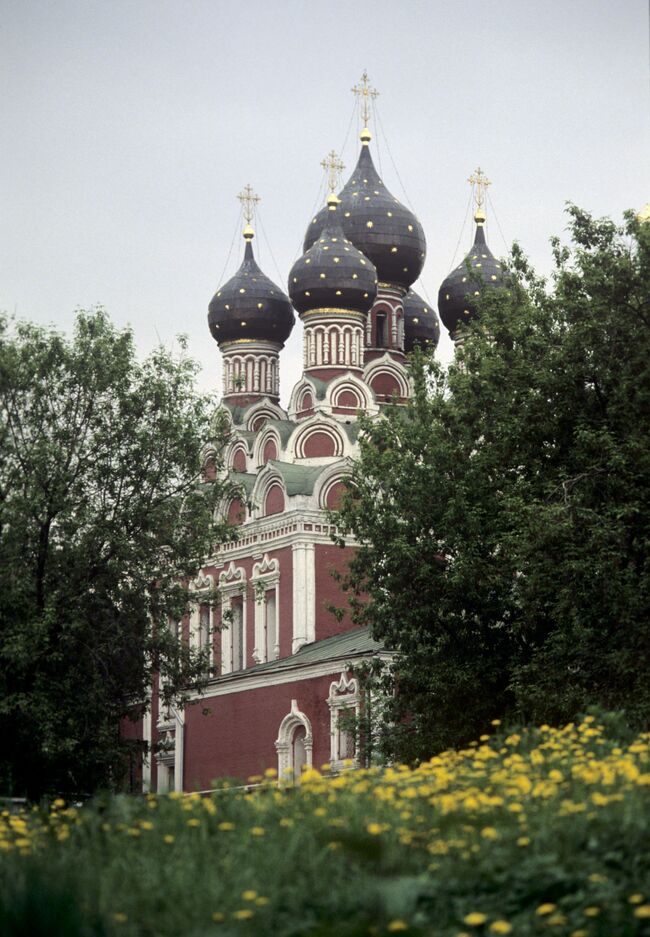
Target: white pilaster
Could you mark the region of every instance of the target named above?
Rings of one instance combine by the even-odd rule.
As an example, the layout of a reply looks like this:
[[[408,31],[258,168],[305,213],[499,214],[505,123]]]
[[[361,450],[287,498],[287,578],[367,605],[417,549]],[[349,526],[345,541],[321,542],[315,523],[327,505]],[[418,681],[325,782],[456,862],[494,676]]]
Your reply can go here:
[[[314,543],[306,542],[301,542],[293,545],[292,549],[293,569],[293,630],[292,653],[296,652],[300,647],[315,640],[315,556]]]

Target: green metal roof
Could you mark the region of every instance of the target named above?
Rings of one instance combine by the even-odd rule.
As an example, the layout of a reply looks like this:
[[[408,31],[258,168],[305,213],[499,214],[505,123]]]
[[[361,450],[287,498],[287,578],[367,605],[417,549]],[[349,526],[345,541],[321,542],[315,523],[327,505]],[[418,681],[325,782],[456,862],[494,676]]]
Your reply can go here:
[[[289,496],[301,494],[308,495],[312,494],[317,480],[320,475],[329,465],[307,466],[283,462],[276,460],[269,460],[269,464],[278,470],[284,480],[286,491]]]
[[[357,629],[304,645],[300,650],[291,656],[263,663],[238,671],[215,678],[209,683],[220,683],[257,674],[283,672],[311,664],[339,661],[343,664],[347,661],[357,657],[374,655],[384,650],[383,645],[372,638],[367,627]]]

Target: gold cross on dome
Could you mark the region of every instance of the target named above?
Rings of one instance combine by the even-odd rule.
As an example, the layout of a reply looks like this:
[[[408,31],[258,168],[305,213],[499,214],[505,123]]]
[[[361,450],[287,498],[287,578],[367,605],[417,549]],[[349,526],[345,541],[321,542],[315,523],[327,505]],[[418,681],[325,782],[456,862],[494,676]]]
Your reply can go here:
[[[321,162],[322,168],[327,171],[328,177],[328,186],[330,193],[335,193],[340,184],[340,177],[342,172],[345,167],[338,154],[332,149]]]
[[[364,69],[360,84],[355,86],[351,89],[353,94],[361,101],[361,115],[364,126],[367,126],[370,118],[370,109],[371,101],[378,96],[379,92],[370,86],[367,71]]]
[[[255,194],[250,184],[247,184],[242,191],[237,196],[242,205],[243,214],[247,224],[250,224],[253,218],[256,204],[260,202],[261,200],[259,196]]]
[[[492,183],[487,178],[485,174],[479,166],[467,180],[472,186],[475,203],[475,221],[485,221],[485,202],[487,191],[487,187]]]

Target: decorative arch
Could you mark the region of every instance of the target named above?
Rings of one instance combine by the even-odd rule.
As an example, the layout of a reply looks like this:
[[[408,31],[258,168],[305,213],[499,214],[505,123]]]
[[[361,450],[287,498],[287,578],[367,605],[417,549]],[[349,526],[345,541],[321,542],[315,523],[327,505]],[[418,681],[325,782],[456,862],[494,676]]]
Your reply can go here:
[[[274,481],[267,489],[264,501],[264,516],[268,516],[276,514],[281,514],[285,509],[285,494],[283,486],[278,481]]]
[[[247,455],[245,446],[243,443],[239,443],[233,447],[230,458],[230,466],[232,470],[239,472],[246,472],[247,468]]]
[[[278,460],[281,449],[281,445],[279,435],[274,428],[268,426],[259,433],[254,446],[254,458],[255,464],[259,467],[267,463],[271,460]]]
[[[276,406],[268,400],[262,400],[252,406],[246,415],[246,427],[248,431],[255,432],[259,431],[265,422],[269,420],[284,419],[286,415],[279,406]]]
[[[389,356],[385,354],[381,358],[371,361],[366,368],[364,374],[364,380],[372,389],[375,397],[386,398],[395,395],[402,398],[407,398],[410,394],[410,387],[407,375],[404,369]]]
[[[318,419],[308,425],[297,434],[294,440],[294,454],[296,459],[335,457],[341,457],[344,452],[344,439],[336,426],[326,423],[322,419]]]
[[[335,412],[346,414],[355,414],[357,410],[362,410],[368,413],[375,409],[368,385],[354,375],[348,373],[337,378],[329,384],[326,401]]]
[[[315,495],[319,508],[333,510],[337,509],[336,498],[338,494],[340,496],[341,491],[351,474],[352,466],[350,459],[346,459],[342,462],[336,463],[326,469],[319,478],[315,491]]]
[[[254,513],[256,517],[265,517],[267,513],[274,514],[279,513],[285,509],[286,499],[286,492],[283,478],[273,463],[269,462],[260,469],[252,492],[251,499],[255,506]],[[273,488],[278,488],[281,495],[281,505],[279,495],[273,493]],[[269,505],[269,495],[271,495],[271,504]]]
[[[337,769],[347,766],[357,766],[358,758],[354,734],[342,721],[347,716],[359,717],[361,700],[358,682],[356,678],[348,678],[346,673],[342,672],[338,681],[333,681],[330,686],[327,702],[330,710],[330,738],[331,742],[330,761],[332,768]]]
[[[289,781],[289,774],[294,779],[299,776],[296,772],[301,766],[296,763],[296,757],[297,753],[295,748],[296,736],[299,732],[304,753],[304,767],[311,767],[313,752],[313,736],[311,723],[309,719],[298,707],[297,700],[292,699],[290,711],[283,719],[280,725],[275,745],[278,758],[278,775],[280,780]]]
[[[305,419],[313,415],[313,411],[316,406],[316,392],[314,387],[311,382],[303,377],[294,387],[291,394],[288,411],[290,418],[297,419]],[[309,403],[307,407],[304,402]]]

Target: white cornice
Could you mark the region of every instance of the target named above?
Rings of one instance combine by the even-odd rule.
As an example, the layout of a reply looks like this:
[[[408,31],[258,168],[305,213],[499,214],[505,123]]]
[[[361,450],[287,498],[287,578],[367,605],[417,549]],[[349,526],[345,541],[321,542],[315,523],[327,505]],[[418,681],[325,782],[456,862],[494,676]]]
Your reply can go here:
[[[227,678],[220,677],[209,683],[202,692],[193,691],[187,698],[192,701],[204,701],[212,698],[261,689],[334,674],[339,676],[347,661],[356,662],[375,657],[388,661],[392,659],[392,653],[387,651],[375,652],[368,651],[363,653],[349,654],[309,664],[296,663],[289,667],[285,666],[275,671],[271,669],[256,673],[247,673],[246,670],[228,674]]]

